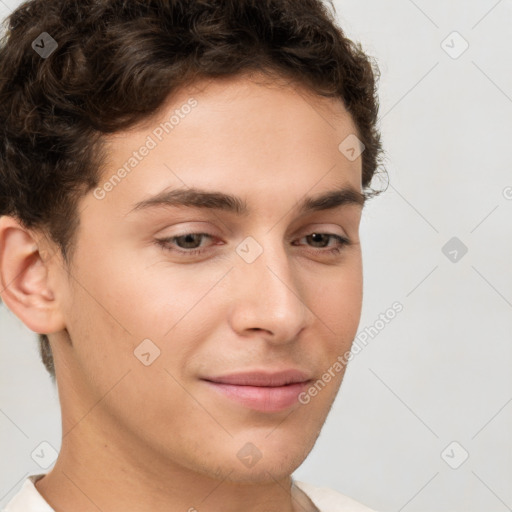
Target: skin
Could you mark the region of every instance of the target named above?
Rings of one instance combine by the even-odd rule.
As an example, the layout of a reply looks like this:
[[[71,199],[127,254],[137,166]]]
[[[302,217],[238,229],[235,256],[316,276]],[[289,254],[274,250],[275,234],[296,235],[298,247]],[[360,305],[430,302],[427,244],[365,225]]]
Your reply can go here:
[[[316,509],[292,483],[291,475],[312,449],[340,387],[344,372],[339,372],[307,405],[297,404],[276,413],[255,412],[214,392],[199,378],[242,371],[300,368],[310,373],[316,382],[351,345],[359,324],[362,302],[362,263],[359,229],[362,206],[353,204],[299,216],[294,205],[303,198],[348,185],[361,192],[361,158],[350,161],[337,149],[340,142],[357,130],[340,100],[319,97],[291,83],[271,86],[240,76],[186,88],[174,96],[155,117],[135,128],[108,138],[109,157],[102,184],[141,146],[154,128],[193,96],[199,104],[101,201],[90,192],[78,203],[81,221],[71,267],[67,269],[57,248],[40,231],[24,229],[13,217],[0,218],[0,276],[3,302],[34,332],[49,334],[55,362],[62,417],[63,440],[58,460],[48,475],[38,481],[35,487],[57,512],[114,511],[299,511]],[[130,212],[136,203],[166,188],[198,187],[233,194],[247,201],[249,215],[195,208],[163,207]],[[155,240],[189,232],[212,234],[187,245],[178,239],[170,248],[204,247],[203,256],[189,256],[163,249]],[[234,250],[249,235],[264,249],[261,255],[249,265]],[[160,348],[160,356],[146,367],[133,352],[145,338]],[[252,467],[246,467],[236,455],[247,442],[257,446],[263,457]],[[307,236],[316,232],[333,233],[351,239],[338,255],[325,252],[339,244],[332,237],[316,243]]]

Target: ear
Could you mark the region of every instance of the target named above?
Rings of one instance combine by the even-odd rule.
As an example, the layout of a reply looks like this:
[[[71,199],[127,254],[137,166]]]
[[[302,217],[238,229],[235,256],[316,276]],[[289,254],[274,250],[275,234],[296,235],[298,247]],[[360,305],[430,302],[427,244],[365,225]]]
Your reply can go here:
[[[31,330],[37,333],[46,334],[63,330],[65,326],[64,319],[55,299],[55,291],[51,288],[49,280],[49,264],[52,259],[57,257],[56,251],[50,252],[51,247],[44,236],[40,235],[38,240],[35,233],[23,227],[16,218],[9,216],[0,216],[0,296],[10,310]]]

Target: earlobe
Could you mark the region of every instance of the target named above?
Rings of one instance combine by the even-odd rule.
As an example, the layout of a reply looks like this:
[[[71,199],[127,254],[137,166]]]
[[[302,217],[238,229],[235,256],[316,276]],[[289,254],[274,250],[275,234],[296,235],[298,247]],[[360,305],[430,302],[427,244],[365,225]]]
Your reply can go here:
[[[0,296],[9,309],[32,331],[46,334],[59,331],[65,328],[62,315],[58,307],[54,291],[50,286],[48,268],[51,257],[43,259],[43,249],[33,232],[22,226],[16,218],[3,215],[0,219]]]

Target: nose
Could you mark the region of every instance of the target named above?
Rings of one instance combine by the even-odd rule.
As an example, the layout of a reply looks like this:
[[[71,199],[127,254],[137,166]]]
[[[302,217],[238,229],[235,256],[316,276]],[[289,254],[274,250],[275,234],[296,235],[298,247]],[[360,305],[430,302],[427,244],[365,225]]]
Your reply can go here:
[[[229,292],[231,300],[229,319],[232,329],[241,336],[257,336],[273,344],[284,344],[292,342],[310,321],[312,314],[305,302],[304,289],[300,281],[300,277],[290,263],[284,247],[274,244],[277,248],[271,249],[268,243],[258,258],[251,263],[240,260],[232,272]]]

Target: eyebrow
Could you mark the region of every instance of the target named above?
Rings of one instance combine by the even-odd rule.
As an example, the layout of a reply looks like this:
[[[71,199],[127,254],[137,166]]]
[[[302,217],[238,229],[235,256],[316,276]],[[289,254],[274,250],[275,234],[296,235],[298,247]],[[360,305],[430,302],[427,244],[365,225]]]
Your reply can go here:
[[[245,216],[249,214],[250,210],[245,200],[239,197],[221,192],[204,190],[194,187],[194,188],[165,190],[137,203],[128,213],[156,207],[187,207],[218,210],[233,213],[239,216]],[[297,203],[296,208],[299,214],[303,214],[334,209],[346,205],[357,205],[363,208],[367,197],[349,185],[341,188],[329,191],[316,196],[310,196]]]

